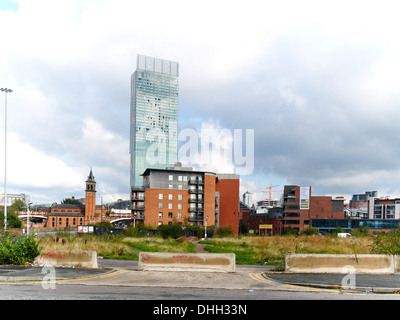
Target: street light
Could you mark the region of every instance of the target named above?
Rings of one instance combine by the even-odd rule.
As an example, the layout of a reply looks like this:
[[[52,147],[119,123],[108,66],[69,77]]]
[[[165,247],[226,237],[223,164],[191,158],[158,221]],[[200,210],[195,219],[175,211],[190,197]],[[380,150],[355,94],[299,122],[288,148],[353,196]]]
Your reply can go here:
[[[7,181],[7,94],[13,92],[13,90],[6,88],[0,88],[0,91],[5,92],[5,154],[4,175],[4,231],[8,230],[7,229],[7,191],[6,187]]]
[[[208,216],[206,216],[205,223],[205,230],[204,237],[206,240],[207,236],[207,226]]]
[[[34,202],[29,202],[27,206],[27,233],[28,237],[30,233],[29,224],[29,219],[30,211],[30,207],[33,203]]]

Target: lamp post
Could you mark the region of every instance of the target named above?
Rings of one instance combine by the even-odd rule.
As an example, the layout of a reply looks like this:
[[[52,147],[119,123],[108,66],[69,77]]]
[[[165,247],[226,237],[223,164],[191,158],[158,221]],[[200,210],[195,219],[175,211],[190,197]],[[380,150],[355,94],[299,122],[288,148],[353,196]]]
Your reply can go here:
[[[207,239],[207,226],[208,216],[206,216],[205,223],[205,229],[204,238]]]
[[[28,202],[27,211],[27,233],[28,237],[30,233],[29,225],[30,221],[29,220],[30,211],[30,207],[33,203],[31,201],[29,204]]]
[[[5,154],[4,175],[4,231],[8,230],[7,229],[7,191],[6,187],[7,183],[7,94],[13,92],[13,90],[6,88],[0,88],[0,91],[5,92]]]

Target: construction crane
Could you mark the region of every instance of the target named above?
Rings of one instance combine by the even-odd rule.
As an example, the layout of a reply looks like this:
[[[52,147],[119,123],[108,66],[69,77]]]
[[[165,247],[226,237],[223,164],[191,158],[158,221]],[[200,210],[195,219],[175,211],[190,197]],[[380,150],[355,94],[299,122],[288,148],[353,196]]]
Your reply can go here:
[[[272,188],[278,187],[280,185],[276,185],[272,186],[271,183],[269,187],[267,185],[267,189],[269,189],[269,191],[261,191],[264,192],[269,192],[269,199],[266,200],[272,200],[272,192],[283,192],[283,190],[277,190],[273,191]]]

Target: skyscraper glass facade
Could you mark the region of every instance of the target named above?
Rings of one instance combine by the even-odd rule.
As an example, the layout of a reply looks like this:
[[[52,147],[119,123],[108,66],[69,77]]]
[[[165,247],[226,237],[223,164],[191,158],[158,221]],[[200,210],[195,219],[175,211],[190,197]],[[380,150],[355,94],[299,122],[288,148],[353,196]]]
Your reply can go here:
[[[167,167],[172,167],[177,161],[177,142],[179,86],[178,82],[179,78],[179,63],[140,55],[137,56],[137,70],[132,74],[131,83],[131,105],[130,144],[131,166],[130,173],[131,187],[142,188],[143,182],[141,174],[148,168],[155,168],[164,169]]]

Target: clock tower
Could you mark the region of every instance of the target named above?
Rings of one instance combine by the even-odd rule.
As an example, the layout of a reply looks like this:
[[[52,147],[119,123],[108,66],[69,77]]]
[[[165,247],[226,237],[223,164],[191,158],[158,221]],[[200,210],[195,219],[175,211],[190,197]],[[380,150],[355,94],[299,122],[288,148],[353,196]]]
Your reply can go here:
[[[91,169],[87,180],[86,180],[85,201],[85,224],[87,225],[94,222],[95,218],[96,200],[96,182],[95,180]]]

